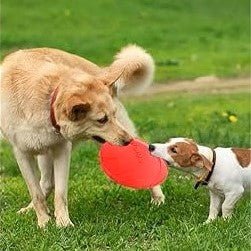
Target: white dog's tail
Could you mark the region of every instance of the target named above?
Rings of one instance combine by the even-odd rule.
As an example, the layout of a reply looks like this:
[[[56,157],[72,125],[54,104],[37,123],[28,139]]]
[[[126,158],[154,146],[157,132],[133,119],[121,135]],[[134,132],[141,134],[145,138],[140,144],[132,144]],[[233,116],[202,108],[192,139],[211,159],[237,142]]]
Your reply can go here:
[[[122,48],[120,52],[116,55],[114,61],[107,69],[113,72],[122,72],[121,76],[116,84],[119,90],[123,89],[123,92],[129,93],[138,94],[142,93],[153,81],[154,69],[154,63],[153,59],[150,54],[148,54],[145,50],[138,46],[134,45],[129,45],[126,47]]]

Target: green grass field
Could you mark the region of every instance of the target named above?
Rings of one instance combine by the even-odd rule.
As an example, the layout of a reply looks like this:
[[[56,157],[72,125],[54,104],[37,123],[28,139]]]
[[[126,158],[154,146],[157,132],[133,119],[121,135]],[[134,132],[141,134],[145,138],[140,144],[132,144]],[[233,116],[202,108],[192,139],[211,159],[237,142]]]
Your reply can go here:
[[[65,0],[45,0],[41,1],[25,0],[2,0],[1,23],[2,27],[1,36],[1,57],[14,50],[30,47],[57,47],[81,55],[99,64],[109,64],[112,60],[112,56],[123,46],[129,43],[136,43],[147,49],[153,56],[157,64],[156,81],[164,81],[172,79],[184,79],[193,78],[197,76],[214,74],[222,77],[245,76],[249,73],[250,49],[249,0],[183,0],[179,1],[165,0],[154,1],[150,0],[121,1],[111,0],[98,0],[94,1],[80,0],[69,1]]]
[[[99,0],[94,1],[80,0],[45,0],[41,1],[25,0],[2,0],[1,5],[1,46],[0,59],[10,52],[23,48],[38,47],[56,47],[83,56],[101,65],[110,64],[113,56],[121,47],[131,43],[135,43],[147,49],[154,57],[156,64],[155,80],[165,82],[170,80],[189,79],[212,74],[222,77],[233,77],[248,76],[250,72],[250,47],[249,0],[243,0],[155,0],[137,0],[133,1]],[[20,216],[16,212],[30,201],[24,181],[21,176],[10,147],[7,143],[1,142],[0,153],[0,250],[44,251],[51,250],[131,251],[142,250],[157,251],[222,250],[245,251],[251,249],[251,223],[250,218],[251,202],[247,195],[237,205],[233,218],[226,222],[220,219],[209,225],[201,224],[206,220],[209,207],[209,196],[206,188],[193,189],[194,179],[180,172],[171,169],[163,190],[166,196],[166,203],[158,207],[151,205],[149,192],[128,190],[110,182],[100,170],[98,159],[98,146],[91,142],[77,146],[73,152],[69,188],[69,210],[75,228],[57,229],[53,220],[45,230],[37,229],[35,212]],[[229,146],[250,147],[250,97],[248,93],[240,93],[229,94],[164,94],[126,100],[126,106],[142,138],[149,142],[162,142],[173,136],[184,136],[196,139],[199,143],[209,146]],[[223,116],[226,111],[237,115],[237,122],[233,123]],[[53,198],[49,198],[49,205],[53,210]]]
[[[53,221],[44,231],[37,228],[35,214],[31,213],[23,216],[17,215],[16,211],[29,202],[29,196],[9,146],[4,143],[1,148],[2,173],[1,188],[1,235],[0,250],[91,250],[95,251],[114,250],[185,250],[251,250],[250,239],[251,228],[250,217],[251,204],[248,197],[242,198],[237,205],[233,218],[226,222],[220,219],[210,225],[201,225],[207,218],[209,203],[209,197],[205,186],[195,191],[193,187],[194,182],[192,178],[172,169],[166,182],[163,187],[166,198],[166,203],[158,208],[150,204],[150,196],[148,191],[134,191],[125,189],[110,182],[100,170],[97,158],[98,147],[93,143],[87,143],[78,146],[73,153],[69,189],[69,206],[71,218],[75,224],[75,228],[57,229]],[[129,113],[135,122],[141,136],[150,142],[163,141],[172,136],[187,136],[195,139],[202,144],[213,147],[218,146],[232,146],[249,147],[250,109],[250,102],[248,93],[239,93],[235,94],[220,94],[216,95],[192,94],[161,95],[137,100],[133,99],[126,102]],[[222,114],[226,111],[235,113],[238,119],[236,123],[230,123]],[[52,198],[50,198],[50,206],[52,209]]]

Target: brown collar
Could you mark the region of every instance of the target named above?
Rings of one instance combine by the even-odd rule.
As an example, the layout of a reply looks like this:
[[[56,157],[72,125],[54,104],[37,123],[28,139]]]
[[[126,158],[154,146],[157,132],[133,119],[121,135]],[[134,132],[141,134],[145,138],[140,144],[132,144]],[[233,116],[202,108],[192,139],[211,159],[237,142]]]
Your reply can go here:
[[[50,119],[52,124],[55,129],[56,133],[60,134],[60,125],[58,125],[55,117],[55,113],[54,108],[53,106],[57,96],[58,92],[58,87],[56,87],[56,89],[52,92],[50,100]]]
[[[196,184],[194,186],[195,190],[196,189],[201,185],[208,185],[210,179],[214,170],[215,165],[216,161],[216,153],[214,149],[211,149],[213,153],[213,157],[211,171],[209,171],[205,179],[204,180],[202,179],[196,182]]]

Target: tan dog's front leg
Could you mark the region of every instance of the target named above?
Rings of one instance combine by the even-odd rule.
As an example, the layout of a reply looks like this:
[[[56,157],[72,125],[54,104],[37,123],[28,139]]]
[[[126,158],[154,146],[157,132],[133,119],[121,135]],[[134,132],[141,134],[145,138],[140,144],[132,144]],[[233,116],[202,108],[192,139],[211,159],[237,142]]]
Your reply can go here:
[[[156,186],[151,189],[151,203],[153,203],[155,205],[159,206],[159,205],[164,203],[165,199],[165,197],[161,189],[160,185]]]
[[[70,164],[70,160],[72,145],[70,142],[68,142],[59,145],[53,149],[54,165],[54,170],[55,192],[55,196],[54,200],[55,210],[54,214],[56,218],[56,224],[60,227],[73,226],[73,224],[70,219],[69,216],[67,199],[68,187],[68,181]]]
[[[21,172],[25,180],[30,194],[32,199],[33,204],[37,217],[38,221],[38,225],[41,227],[45,227],[50,218],[48,214],[48,209],[46,203],[44,194],[43,194],[39,184],[39,180],[34,171],[35,167],[36,167],[36,163],[33,155],[26,152],[23,152],[16,148],[14,148],[14,152]]]

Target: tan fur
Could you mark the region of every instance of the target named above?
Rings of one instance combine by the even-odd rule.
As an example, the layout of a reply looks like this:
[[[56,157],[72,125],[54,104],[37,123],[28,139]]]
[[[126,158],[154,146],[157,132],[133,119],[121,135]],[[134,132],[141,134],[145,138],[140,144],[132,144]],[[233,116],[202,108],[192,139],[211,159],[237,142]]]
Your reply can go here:
[[[72,224],[69,218],[67,203],[67,184],[69,172],[71,150],[72,146],[71,142],[88,139],[96,136],[114,144],[122,145],[127,143],[136,135],[136,131],[123,106],[114,93],[114,87],[121,89],[123,86],[127,88],[136,87],[140,90],[150,84],[153,78],[154,64],[151,56],[139,47],[132,45],[123,49],[116,55],[115,60],[109,67],[102,68],[83,58],[57,49],[43,48],[22,50],[12,53],[4,59],[1,71],[1,130],[12,146],[22,174],[26,181],[32,200],[32,204],[19,212],[24,212],[28,208],[34,207],[37,215],[39,225],[44,226],[49,219],[45,199],[48,195],[44,186],[52,187],[52,172],[48,171],[53,165],[55,186],[55,218],[58,226],[67,226]],[[56,122],[60,127],[60,134],[56,133],[50,118],[50,101],[56,89],[57,92],[53,106]],[[41,172],[41,178],[40,185],[34,172],[34,158],[37,154]],[[160,194],[163,201],[163,195],[160,189],[156,189],[155,197]],[[104,117],[107,117],[107,122],[102,123]]]
[[[41,110],[48,114],[49,108],[50,95],[57,86],[59,90],[56,101],[54,105],[56,118],[62,129],[61,133],[66,139],[73,140],[78,137],[85,130],[83,137],[88,138],[93,134],[99,134],[100,128],[93,122],[106,112],[113,117],[116,110],[111,97],[109,85],[123,72],[118,84],[125,85],[136,82],[138,71],[145,72],[142,76],[145,79],[137,79],[150,84],[153,72],[153,62],[150,56],[137,46],[130,46],[123,49],[116,57],[116,59],[111,66],[103,69],[87,60],[72,54],[55,49],[45,48],[22,50],[16,52],[6,57],[3,63],[3,73],[1,90],[2,106],[4,107],[7,103],[11,104],[12,110],[8,111],[15,119],[19,117],[24,119],[28,118],[34,120],[35,123],[42,121],[46,121],[49,127],[48,115],[42,118]],[[76,103],[77,98],[84,103],[92,104],[88,119],[79,124],[71,123],[70,119],[66,115],[68,111],[69,107],[73,107],[73,99]],[[110,131],[108,126],[109,133],[104,130],[101,135],[107,140],[117,144],[119,140],[114,134],[109,135]],[[124,134],[126,138],[130,138],[117,127],[118,123],[111,116],[110,125],[120,136]],[[12,120],[2,116],[1,123],[1,127],[3,131],[9,131],[4,128],[10,124],[8,120]],[[88,120],[92,125],[91,133],[86,132],[86,128],[91,126],[84,123]],[[6,137],[14,141],[13,131]],[[43,151],[42,146],[35,150]],[[99,110],[100,104],[104,104],[101,110]],[[48,147],[48,141],[44,147]],[[134,53],[140,57],[135,57]]]
[[[241,167],[242,166],[244,168],[249,166],[251,159],[251,151],[250,149],[236,148],[231,148],[231,149],[234,153],[235,154],[238,161]]]

